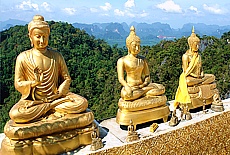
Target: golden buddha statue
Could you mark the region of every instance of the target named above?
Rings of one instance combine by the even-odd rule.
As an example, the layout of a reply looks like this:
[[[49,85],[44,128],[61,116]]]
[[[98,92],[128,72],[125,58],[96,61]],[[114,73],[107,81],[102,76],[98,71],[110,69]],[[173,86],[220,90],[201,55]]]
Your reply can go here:
[[[179,85],[175,96],[173,116],[170,122],[171,127],[172,126],[176,125],[178,120],[176,117],[176,109],[179,105],[182,109],[182,114],[181,116],[183,120],[183,114],[185,115],[185,119],[190,120],[188,119],[192,119],[192,117],[190,113],[189,114],[189,109],[192,109],[203,106],[203,110],[205,110],[205,105],[213,103],[212,104],[212,110],[217,111],[223,111],[223,104],[220,99],[218,91],[216,87],[215,78],[215,76],[211,74],[204,74],[202,67],[201,57],[198,52],[200,43],[200,40],[196,35],[193,27],[191,36],[188,39],[189,48],[186,52],[182,57],[182,65],[183,71],[181,75],[180,74]]]
[[[130,120],[130,125],[128,127],[128,134],[126,138],[126,142],[130,142],[135,141],[140,139],[139,135],[138,134],[135,130],[135,128],[133,124],[132,120]]]
[[[99,134],[97,129],[96,128],[95,126],[94,129],[94,130],[91,135],[92,139],[92,142],[90,148],[91,151],[95,151],[103,147],[104,145],[101,138],[99,138],[98,134]]]
[[[169,110],[168,106],[166,106],[166,101],[167,99],[165,95],[164,96],[165,89],[163,85],[155,83],[151,83],[149,70],[147,61],[145,57],[139,55],[140,49],[140,38],[136,34],[133,25],[130,29],[130,33],[126,40],[126,45],[128,49],[128,55],[118,59],[117,63],[117,67],[118,77],[119,81],[123,87],[121,91],[121,97],[118,103],[119,108],[117,115],[117,122],[121,125],[129,125],[131,119],[134,125],[144,123],[149,121],[156,120],[162,118],[167,121]],[[124,73],[126,71],[126,79]]]
[[[22,95],[20,100],[12,108],[9,113],[11,120],[6,123],[4,130],[5,135],[7,136],[2,143],[2,153],[9,154],[56,154],[75,149],[81,145],[90,144],[91,142],[91,134],[94,130],[94,116],[92,112],[87,109],[88,103],[85,98],[76,94],[69,92],[69,90],[71,79],[66,64],[62,55],[58,52],[48,48],[48,42],[50,31],[48,23],[44,21],[44,17],[36,14],[28,25],[29,37],[31,42],[32,48],[19,54],[16,60],[15,73],[15,87]]]

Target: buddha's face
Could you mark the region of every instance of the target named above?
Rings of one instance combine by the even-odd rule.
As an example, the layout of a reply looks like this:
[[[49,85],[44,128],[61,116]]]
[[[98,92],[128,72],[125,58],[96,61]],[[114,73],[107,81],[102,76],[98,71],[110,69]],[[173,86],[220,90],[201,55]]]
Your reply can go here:
[[[130,46],[130,53],[134,55],[137,55],[140,51],[140,42],[134,41],[133,41]]]
[[[200,43],[199,41],[194,41],[191,47],[192,51],[198,51]]]
[[[49,29],[45,28],[35,28],[32,32],[30,36],[30,39],[33,44],[34,48],[38,50],[43,50],[48,46],[49,34]]]

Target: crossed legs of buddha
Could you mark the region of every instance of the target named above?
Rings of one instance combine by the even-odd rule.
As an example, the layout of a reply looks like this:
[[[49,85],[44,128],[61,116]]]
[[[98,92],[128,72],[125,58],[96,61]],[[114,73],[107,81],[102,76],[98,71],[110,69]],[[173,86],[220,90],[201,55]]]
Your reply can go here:
[[[58,113],[80,113],[84,111],[85,111],[88,106],[87,100],[80,96],[76,95],[73,97],[66,97],[59,99],[56,100],[50,103],[46,103],[42,101],[21,100],[13,106],[9,113],[10,117],[14,122],[19,123],[25,123],[38,120],[40,118],[45,115],[50,111],[54,111]]]
[[[165,89],[163,85],[161,84],[154,83],[150,83],[149,85],[145,87],[140,89],[141,88],[137,88],[133,87],[132,88],[133,93],[131,97],[128,96],[126,91],[125,90],[124,86],[121,91],[121,96],[124,100],[129,101],[131,101],[139,98],[143,96],[157,96],[163,94],[165,91]]]

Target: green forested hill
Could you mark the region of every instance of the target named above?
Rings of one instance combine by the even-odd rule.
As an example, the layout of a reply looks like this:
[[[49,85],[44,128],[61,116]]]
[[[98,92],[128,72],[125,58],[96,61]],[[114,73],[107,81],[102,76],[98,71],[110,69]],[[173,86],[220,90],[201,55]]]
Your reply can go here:
[[[51,21],[49,23],[51,27],[51,34],[49,44],[50,48],[54,48],[63,54],[69,70],[72,80],[71,87],[71,91],[85,97],[89,103],[89,108],[94,112],[96,120],[100,120],[116,116],[118,98],[120,98],[120,92],[121,86],[117,79],[116,62],[120,57],[127,54],[126,48],[119,48],[116,45],[112,47],[104,41],[89,35],[84,31],[75,28],[68,23],[56,22]],[[14,103],[15,104],[20,98],[20,94],[14,89],[14,68],[16,56],[23,51],[31,48],[27,30],[27,25],[25,26],[17,26],[13,27],[8,30],[1,32],[0,57],[0,91],[0,132],[2,132],[6,121],[9,119],[8,112]],[[152,81],[158,83],[164,84],[166,88],[166,93],[168,100],[173,100],[178,84],[179,75],[182,71],[181,66],[181,56],[187,49],[187,37],[172,41],[163,41],[156,45],[152,46],[143,46],[141,54],[147,57],[151,73]],[[202,38],[206,47],[204,51],[201,51],[205,73],[211,73],[216,75],[219,90],[223,98],[226,98],[229,93],[230,87],[230,44],[227,44],[227,39],[230,38],[230,32],[224,34],[221,39],[205,36]]]

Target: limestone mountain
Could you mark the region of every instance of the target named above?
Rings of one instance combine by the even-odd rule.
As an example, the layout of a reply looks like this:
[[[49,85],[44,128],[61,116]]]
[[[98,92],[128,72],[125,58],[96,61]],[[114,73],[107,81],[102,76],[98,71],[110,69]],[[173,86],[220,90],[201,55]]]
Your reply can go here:
[[[78,28],[85,31],[90,35],[92,35],[96,37],[96,38],[105,39],[106,41],[111,40],[120,40],[124,41],[128,34],[129,34],[129,29],[131,25],[135,26],[137,35],[143,40],[155,40],[156,43],[163,39],[170,40],[175,38],[179,38],[183,36],[189,36],[191,33],[191,29],[193,25],[195,28],[196,33],[200,36],[213,36],[219,38],[223,35],[223,33],[230,31],[230,25],[223,26],[215,25],[209,25],[202,23],[190,23],[184,24],[182,28],[178,28],[178,29],[171,28],[169,24],[157,22],[149,24],[150,23],[143,23],[133,22],[129,24],[125,23],[126,22],[120,23],[115,22],[107,23],[95,23],[91,24],[77,23],[78,22],[71,24],[76,28]],[[0,21],[0,31],[2,31],[10,28],[16,25],[25,25],[27,22],[19,20],[11,19],[10,19],[6,21]]]

